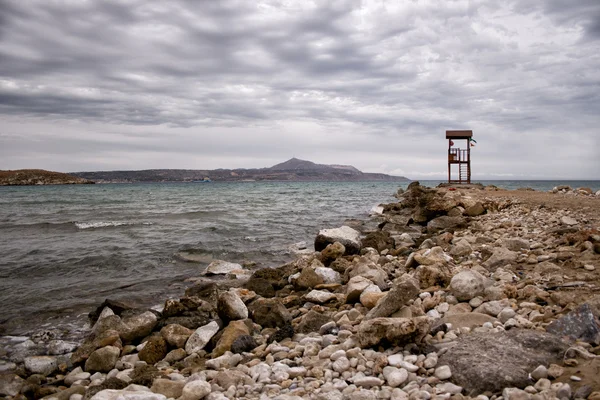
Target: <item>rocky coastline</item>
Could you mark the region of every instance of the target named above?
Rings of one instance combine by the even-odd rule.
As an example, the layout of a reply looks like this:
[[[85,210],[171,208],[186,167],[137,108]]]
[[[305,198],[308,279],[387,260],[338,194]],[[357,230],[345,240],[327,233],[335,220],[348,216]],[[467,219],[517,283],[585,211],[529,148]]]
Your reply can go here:
[[[431,189],[414,182],[397,194],[398,202],[381,205],[367,221],[347,221],[343,227],[321,230],[315,239],[315,251],[304,250],[295,261],[276,269],[248,270],[237,264],[221,261],[213,262],[180,299],[167,299],[160,310],[141,310],[109,299],[89,314],[91,331],[83,343],[66,342],[45,334],[14,339],[10,350],[0,350],[0,398],[77,400],[140,399],[219,400],[223,399],[412,400],[447,399],[600,399],[600,194],[584,189],[557,188],[551,194],[448,187]]]
[[[83,184],[95,184],[93,181],[79,177],[63,173],[38,169],[24,169],[20,170],[0,170],[0,186],[17,186],[40,185],[60,185]]]

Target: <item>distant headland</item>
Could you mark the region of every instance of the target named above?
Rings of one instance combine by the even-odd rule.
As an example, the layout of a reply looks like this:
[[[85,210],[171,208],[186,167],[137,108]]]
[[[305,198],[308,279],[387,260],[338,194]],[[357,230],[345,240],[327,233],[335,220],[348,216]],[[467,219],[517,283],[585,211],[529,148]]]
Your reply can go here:
[[[168,182],[184,182],[205,181],[207,177],[213,182],[258,181],[389,181],[398,182],[409,181],[407,177],[375,173],[365,173],[352,166],[346,165],[332,165],[318,164],[308,161],[294,158],[268,168],[252,169],[227,169],[205,170],[173,169],[156,169],[132,171],[111,171],[77,172],[71,173],[71,175],[100,183]]]
[[[37,169],[22,169],[20,170],[0,170],[0,186],[12,186],[35,185],[49,185],[72,184],[94,184],[95,182],[84,178],[63,173],[56,172]]]

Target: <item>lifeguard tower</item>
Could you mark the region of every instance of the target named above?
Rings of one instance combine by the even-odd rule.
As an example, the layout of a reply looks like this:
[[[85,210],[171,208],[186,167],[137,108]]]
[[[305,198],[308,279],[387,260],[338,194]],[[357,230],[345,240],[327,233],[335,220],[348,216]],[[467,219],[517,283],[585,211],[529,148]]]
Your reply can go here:
[[[448,153],[448,183],[469,184],[471,183],[471,173],[470,144],[472,137],[472,130],[446,130],[446,138],[449,142]],[[459,141],[465,140],[465,149],[459,147]],[[453,176],[453,164],[454,165],[458,166],[457,177],[455,172]]]

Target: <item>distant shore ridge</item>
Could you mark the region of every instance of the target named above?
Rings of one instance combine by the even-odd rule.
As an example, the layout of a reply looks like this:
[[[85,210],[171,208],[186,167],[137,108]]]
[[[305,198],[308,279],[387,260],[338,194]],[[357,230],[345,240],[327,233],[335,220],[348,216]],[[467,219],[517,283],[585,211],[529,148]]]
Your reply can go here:
[[[331,165],[319,164],[309,161],[294,158],[268,168],[252,169],[226,169],[204,170],[176,169],[159,169],[124,171],[110,171],[76,172],[71,175],[100,183],[168,182],[184,182],[205,181],[209,178],[211,182],[279,181],[382,181],[405,182],[410,180],[406,177],[375,173],[365,173],[350,165]]]
[[[84,178],[68,174],[38,169],[22,169],[20,170],[0,170],[0,186],[13,186],[36,185],[86,184],[93,184],[96,182]]]

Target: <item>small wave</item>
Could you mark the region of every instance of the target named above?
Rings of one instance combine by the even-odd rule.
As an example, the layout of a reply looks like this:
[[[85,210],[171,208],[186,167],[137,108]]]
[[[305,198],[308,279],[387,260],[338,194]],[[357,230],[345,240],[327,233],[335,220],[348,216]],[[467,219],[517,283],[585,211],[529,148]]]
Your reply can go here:
[[[95,222],[75,222],[74,225],[78,228],[83,230],[86,229],[91,229],[111,227],[127,226],[138,225],[153,225],[149,222],[138,223],[134,222],[120,221],[97,221]]]
[[[227,214],[227,210],[220,210],[208,210],[188,211],[175,213],[165,214],[163,218],[172,219],[202,219],[208,217],[221,217]]]

